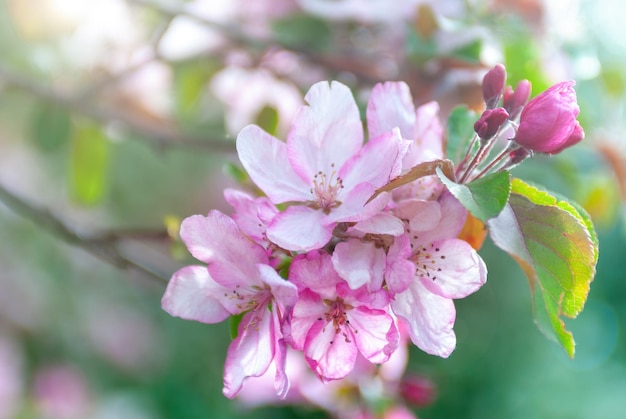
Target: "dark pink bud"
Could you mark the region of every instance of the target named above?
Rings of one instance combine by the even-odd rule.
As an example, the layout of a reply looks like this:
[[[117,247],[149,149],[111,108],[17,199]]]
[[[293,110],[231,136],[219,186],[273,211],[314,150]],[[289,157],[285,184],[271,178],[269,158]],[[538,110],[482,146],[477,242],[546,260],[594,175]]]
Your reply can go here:
[[[479,119],[475,122],[474,127],[475,132],[477,133],[479,137],[485,140],[491,139],[497,132],[500,126],[508,119],[509,115],[507,111],[503,108],[499,107],[499,108],[485,110]]]
[[[518,164],[527,158],[531,153],[528,149],[521,147],[519,147],[509,153],[509,157],[510,159],[508,165],[510,166],[514,166]]]
[[[424,377],[416,376],[407,377],[400,382],[399,388],[399,392],[402,398],[408,403],[420,407],[428,406],[433,403],[436,397],[436,387],[432,381]]]
[[[487,109],[492,109],[496,107],[502,95],[506,80],[506,72],[505,68],[502,64],[498,64],[487,72],[483,78],[482,87],[483,98],[485,102]]]
[[[514,139],[518,144],[532,151],[553,154],[557,153],[568,147],[581,141],[584,137],[584,131],[576,119],[579,112],[576,95],[573,87],[576,83],[572,81],[566,81],[554,85],[530,101],[521,112],[519,128]]]
[[[519,82],[514,92],[509,85],[505,90],[503,96],[503,106],[509,113],[511,119],[515,119],[524,106],[528,101],[531,91],[531,83],[527,80],[524,79]]]

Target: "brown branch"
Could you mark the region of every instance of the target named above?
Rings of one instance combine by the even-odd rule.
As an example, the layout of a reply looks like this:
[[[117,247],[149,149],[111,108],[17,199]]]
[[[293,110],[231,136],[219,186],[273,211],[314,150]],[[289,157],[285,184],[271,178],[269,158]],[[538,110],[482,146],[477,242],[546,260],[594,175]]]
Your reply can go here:
[[[117,123],[140,136],[154,145],[160,147],[172,147],[221,152],[231,152],[235,150],[234,141],[208,138],[186,134],[173,127],[161,124],[157,125],[152,121],[128,111],[104,105],[97,105],[92,101],[84,99],[80,96],[73,96],[37,83],[0,65],[0,79],[8,85],[22,90],[44,101],[57,104],[79,114],[95,119],[104,123]]]
[[[0,199],[5,205],[16,213],[40,226],[72,246],[80,248],[98,258],[121,269],[127,269],[131,268],[141,272],[148,277],[159,282],[167,282],[170,277],[159,273],[123,254],[117,247],[122,241],[128,239],[163,239],[169,237],[166,231],[131,230],[109,231],[89,236],[84,236],[77,233],[49,211],[47,209],[39,208],[19,197],[0,185]]]

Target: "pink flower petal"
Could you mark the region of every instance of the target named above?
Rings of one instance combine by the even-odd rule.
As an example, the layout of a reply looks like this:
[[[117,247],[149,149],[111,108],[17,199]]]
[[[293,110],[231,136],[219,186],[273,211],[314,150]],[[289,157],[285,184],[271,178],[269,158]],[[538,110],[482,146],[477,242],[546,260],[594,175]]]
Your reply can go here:
[[[255,198],[244,192],[232,189],[225,189],[224,196],[227,202],[236,210],[232,217],[244,234],[248,236],[258,243],[266,246],[267,242],[265,236],[265,231],[268,224],[278,212],[277,208],[266,197]]]
[[[383,193],[370,202],[365,204],[377,189],[373,185],[366,183],[361,183],[349,192],[348,196],[345,196],[340,206],[333,209],[328,216],[328,222],[358,222],[368,219],[383,210],[389,201],[390,197],[388,193]]]
[[[218,300],[228,290],[215,282],[210,276],[206,267],[198,266],[188,266],[177,271],[169,282],[161,302],[163,310],[171,315],[188,320],[194,320],[205,323],[219,323],[231,315]]]
[[[432,243],[436,252],[431,248],[429,252],[433,256],[426,260],[417,261],[418,267],[422,261],[428,270],[429,276],[424,275],[424,269],[420,270],[424,285],[433,293],[445,298],[463,298],[477,291],[486,282],[486,268],[484,262],[472,247],[465,241],[458,239],[449,239]]]
[[[354,334],[350,333],[346,334],[336,333],[335,327],[330,323],[325,320],[319,320],[314,323],[307,335],[304,350],[306,359],[310,367],[318,376],[324,380],[335,380],[344,378],[353,370],[356,360],[358,352],[354,339]]]
[[[370,309],[363,306],[358,307],[349,311],[347,315],[350,321],[350,328],[355,330],[354,337],[356,341],[356,345],[362,355],[372,363],[381,363],[386,362],[398,346],[399,340],[399,334],[397,329],[391,316],[384,311]]]
[[[287,339],[294,349],[303,350],[307,335],[312,326],[317,322],[319,318],[323,317],[326,309],[319,295],[313,292],[309,289],[305,289],[299,292],[299,298],[293,310],[291,321],[289,328],[289,334],[285,333]]]
[[[223,394],[229,398],[234,398],[241,389],[246,378],[260,376],[267,370],[275,355],[278,326],[277,317],[270,312],[268,308],[264,307],[259,310],[251,311],[244,315],[238,329],[238,336],[234,339],[229,347],[225,364]]]
[[[398,236],[404,233],[404,225],[400,219],[388,212],[381,212],[372,216],[372,217],[358,223],[351,228],[362,233],[377,234],[386,234],[396,236]]]
[[[332,256],[332,262],[335,269],[339,275],[349,284],[350,288],[354,290],[363,286],[367,286],[368,290],[373,291],[380,289],[383,281],[383,273],[385,266],[385,253],[383,249],[375,246],[373,242],[362,242],[357,239],[351,239],[347,241],[338,243],[336,246]]]
[[[416,268],[415,264],[408,259],[411,255],[411,250],[409,237],[405,234],[395,238],[394,242],[390,247],[387,254],[385,273],[385,281],[390,293],[399,293],[405,291],[410,285],[415,278]]]
[[[285,249],[295,251],[308,251],[320,248],[327,244],[332,237],[333,225],[328,225],[327,217],[322,211],[313,209],[305,206],[291,206],[275,217],[268,227],[267,232],[267,236],[272,242]]]
[[[296,285],[280,277],[274,268],[273,268],[268,265],[258,264],[257,267],[259,271],[259,275],[263,282],[269,286],[273,297],[282,307],[287,308],[293,307],[298,299],[298,294]]]
[[[369,183],[378,188],[388,183],[390,179],[400,174],[402,158],[406,152],[409,143],[405,142],[400,135],[399,130],[395,129],[394,130],[383,134],[370,140],[351,158],[340,168],[338,176],[343,180],[344,191],[350,191],[357,185],[365,182]],[[338,198],[342,200],[341,193]]]
[[[310,182],[315,174],[319,171],[328,175],[343,166],[345,162],[360,149],[363,142],[363,130],[358,109],[351,92],[348,87],[338,82],[329,83],[324,81],[314,84],[304,98],[310,106],[303,106],[297,114],[287,140],[289,159],[294,169],[303,181]]]
[[[325,298],[333,298],[336,294],[336,285],[344,280],[339,276],[335,270],[329,254],[322,251],[311,251],[304,255],[300,255],[295,257],[291,264],[289,274],[289,280],[293,283],[300,289],[308,288]]]
[[[376,137],[397,127],[400,129],[403,139],[415,140],[415,125],[416,119],[415,108],[408,85],[403,82],[386,82],[377,84],[372,90],[366,112],[367,114],[368,132],[371,138]]]
[[[304,201],[311,198],[309,184],[298,177],[288,162],[287,151],[287,145],[263,131],[259,126],[250,125],[244,128],[238,135],[236,145],[239,158],[250,177],[259,188],[275,203],[281,203],[289,201]]]
[[[409,334],[413,343],[427,353],[446,358],[451,354],[456,345],[456,338],[453,329],[456,314],[454,305],[451,299],[444,298],[432,293],[419,281],[414,281],[405,292],[397,294],[391,304],[394,313],[407,322]]]
[[[180,237],[194,257],[206,263],[220,262],[240,264],[242,260],[249,260],[254,261],[251,265],[268,262],[265,250],[244,236],[233,219],[216,210],[212,210],[207,217],[200,215],[193,215],[183,220],[180,230]]]
[[[441,217],[437,225],[428,231],[423,230],[417,234],[418,238],[412,241],[414,244],[429,245],[435,241],[450,238],[456,238],[464,226],[467,215],[467,210],[459,203],[457,199],[446,190],[443,192],[438,201],[440,205]],[[411,221],[415,223],[419,216]]]

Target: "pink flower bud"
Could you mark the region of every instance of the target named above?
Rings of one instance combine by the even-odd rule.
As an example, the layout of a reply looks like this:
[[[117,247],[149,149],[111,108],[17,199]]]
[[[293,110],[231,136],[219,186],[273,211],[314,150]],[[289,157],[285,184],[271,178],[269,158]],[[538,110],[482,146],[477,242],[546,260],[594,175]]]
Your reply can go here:
[[[566,81],[554,85],[530,101],[521,112],[519,128],[514,139],[518,144],[532,151],[550,154],[554,154],[581,141],[585,136],[582,128],[576,119],[579,109],[576,99],[576,94],[573,88],[575,81]]]
[[[509,115],[507,111],[503,108],[499,107],[499,108],[485,110],[479,119],[475,122],[474,127],[475,132],[477,133],[479,137],[485,140],[491,139],[497,132],[500,126],[508,119]]]
[[[503,96],[503,106],[509,113],[512,120],[517,116],[529,99],[531,91],[531,83],[527,80],[524,79],[519,82],[514,92],[509,85],[505,90]]]
[[[422,407],[427,406],[433,403],[436,397],[436,388],[433,382],[427,378],[419,376],[412,376],[404,379],[400,382],[399,391],[401,396],[406,402],[415,406]]]
[[[483,78],[482,87],[483,98],[485,102],[487,109],[492,109],[496,107],[502,95],[506,80],[506,72],[505,68],[502,64],[498,64],[487,72]]]

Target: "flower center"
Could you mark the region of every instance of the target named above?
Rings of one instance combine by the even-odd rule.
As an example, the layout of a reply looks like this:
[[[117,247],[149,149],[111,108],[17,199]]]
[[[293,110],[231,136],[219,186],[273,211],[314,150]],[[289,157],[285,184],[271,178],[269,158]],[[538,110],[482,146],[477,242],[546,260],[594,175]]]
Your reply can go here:
[[[351,329],[355,333],[359,332],[352,327],[348,318],[347,317],[347,311],[353,309],[353,306],[344,302],[342,298],[338,298],[335,300],[324,300],[324,304],[330,308],[325,313],[323,318],[319,318],[318,320],[324,320],[328,323],[332,323],[336,335],[341,334],[347,343],[351,342],[350,337],[346,329]],[[333,341],[330,342],[332,345]]]
[[[439,254],[441,248],[435,247],[432,243],[429,249],[424,246],[414,249],[410,259],[416,264],[417,270],[416,274],[422,277],[426,277],[432,279],[434,282],[437,278],[437,273],[442,271],[442,268],[438,266],[438,261],[445,259],[446,256]]]
[[[342,202],[336,200],[336,197],[339,191],[344,188],[342,179],[338,176],[333,162],[331,165],[332,173],[328,176],[321,171],[320,171],[314,175],[313,186],[310,191],[313,196],[313,201],[310,206],[316,209],[320,209],[328,214],[332,208],[338,207]]]

